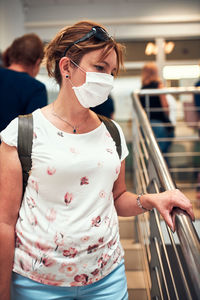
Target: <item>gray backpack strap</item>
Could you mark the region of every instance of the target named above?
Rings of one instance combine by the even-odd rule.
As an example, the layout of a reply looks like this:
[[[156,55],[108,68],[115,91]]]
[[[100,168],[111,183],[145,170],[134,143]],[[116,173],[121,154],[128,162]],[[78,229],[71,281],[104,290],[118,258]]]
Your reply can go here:
[[[24,194],[26,188],[30,170],[31,170],[32,164],[31,155],[32,151],[33,135],[33,118],[32,114],[27,114],[29,115],[22,115],[18,116],[18,153],[20,161],[22,166],[23,176],[23,192]]]
[[[120,135],[118,129],[112,120],[104,116],[100,115],[98,115],[99,119],[104,123],[111,136],[115,142],[117,151],[120,159],[121,159],[121,151],[122,153],[121,146],[121,140]]]

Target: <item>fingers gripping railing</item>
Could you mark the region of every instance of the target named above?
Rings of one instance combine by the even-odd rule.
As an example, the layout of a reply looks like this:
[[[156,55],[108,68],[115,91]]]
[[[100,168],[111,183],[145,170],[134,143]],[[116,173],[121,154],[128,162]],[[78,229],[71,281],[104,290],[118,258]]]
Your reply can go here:
[[[146,114],[141,106],[139,98],[139,93],[135,93],[133,97],[134,116],[133,119],[133,132],[134,138],[133,142],[134,148],[133,152],[135,166],[139,174],[136,178],[136,184],[138,187],[138,192],[146,192],[148,185],[152,184],[151,178],[148,173],[149,166],[145,167],[152,161],[151,166],[159,182],[158,186],[153,179],[154,192],[159,192],[159,185],[164,190],[171,190],[176,189],[172,179],[155,138]],[[196,295],[200,296],[200,266],[199,261],[200,257],[199,244],[199,240],[197,234],[189,216],[180,210],[175,212],[175,217],[176,231],[179,239],[182,252],[191,277]],[[162,249],[165,255],[168,271],[170,275],[173,288],[173,299],[180,299],[176,287],[173,277],[174,277],[170,264],[161,229],[160,230],[159,220],[154,210],[154,216],[156,223],[157,231],[159,235],[159,239],[155,236],[151,241],[154,245],[154,250],[158,253],[158,257],[160,257],[159,250],[159,240],[162,247]],[[167,229],[171,243],[177,262],[185,291],[186,299],[192,299],[191,289],[186,279],[182,265],[171,230],[167,227]],[[168,287],[165,276],[165,270],[159,258],[160,272],[157,271],[157,266],[154,268],[157,280],[158,287],[160,287],[160,282],[164,282],[165,290],[164,294],[160,291],[159,293],[161,298],[166,299],[170,299],[170,291],[168,291]],[[193,90],[188,90],[178,89],[177,93],[193,92]],[[169,90],[157,90],[156,93],[169,93]],[[159,276],[163,277],[158,282]],[[153,90],[152,94],[156,92]]]

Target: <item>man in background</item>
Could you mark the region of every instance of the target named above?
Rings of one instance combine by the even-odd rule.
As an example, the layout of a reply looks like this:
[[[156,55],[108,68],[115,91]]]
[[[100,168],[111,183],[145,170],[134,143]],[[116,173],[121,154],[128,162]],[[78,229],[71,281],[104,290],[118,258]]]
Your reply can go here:
[[[3,67],[0,68],[0,132],[16,117],[21,114],[27,114],[32,112],[38,108],[44,107],[47,103],[47,92],[44,84],[34,78],[39,73],[40,65],[44,55],[44,48],[41,39],[35,34],[27,34],[15,39],[12,44],[8,47],[2,55]]]

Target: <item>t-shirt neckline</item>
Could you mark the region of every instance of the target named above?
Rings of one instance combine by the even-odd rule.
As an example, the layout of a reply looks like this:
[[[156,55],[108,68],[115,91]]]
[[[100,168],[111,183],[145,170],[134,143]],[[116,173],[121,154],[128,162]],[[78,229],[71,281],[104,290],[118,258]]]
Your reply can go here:
[[[66,135],[73,136],[77,136],[81,137],[79,136],[89,135],[95,133],[101,129],[103,125],[103,122],[101,122],[101,124],[99,126],[92,130],[88,132],[84,133],[75,133],[77,134],[67,132],[60,129],[56,127],[53,123],[48,120],[42,112],[40,108],[39,109],[35,110],[39,112],[39,114],[43,120],[47,123],[55,130],[61,132]]]

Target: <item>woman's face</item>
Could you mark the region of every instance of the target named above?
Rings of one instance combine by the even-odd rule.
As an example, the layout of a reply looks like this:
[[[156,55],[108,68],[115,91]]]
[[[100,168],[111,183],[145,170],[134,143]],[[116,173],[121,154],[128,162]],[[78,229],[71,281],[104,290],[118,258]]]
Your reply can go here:
[[[102,53],[102,49],[92,51],[84,55],[81,60],[78,67],[73,66],[73,62],[72,64],[71,79],[73,83],[74,86],[79,86],[85,83],[86,77],[85,71],[86,72],[93,72],[106,73],[111,75],[115,75],[117,68],[117,57],[116,53],[114,49],[110,52],[110,54],[101,60],[100,59]]]

